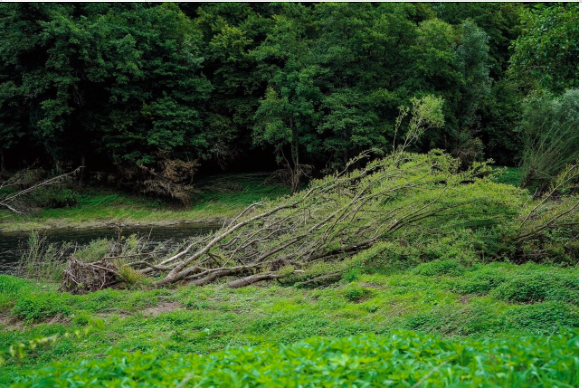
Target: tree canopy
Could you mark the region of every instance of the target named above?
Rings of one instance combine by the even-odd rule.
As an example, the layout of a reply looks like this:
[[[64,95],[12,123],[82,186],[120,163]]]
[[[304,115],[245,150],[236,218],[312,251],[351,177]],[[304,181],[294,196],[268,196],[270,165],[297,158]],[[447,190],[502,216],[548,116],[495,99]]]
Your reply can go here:
[[[415,145],[417,152],[439,147],[468,162],[493,157],[498,164],[517,164],[521,149],[514,141],[521,119],[522,103],[532,91],[558,93],[578,87],[578,4],[424,3],[283,3],[263,4],[235,3],[165,4],[131,3],[6,3],[0,5],[0,29],[4,32],[0,47],[0,149],[8,165],[17,166],[40,157],[46,163],[78,164],[80,158],[103,168],[118,166],[154,166],[163,156],[227,168],[243,165],[250,169],[264,169],[256,160],[272,160],[300,176],[311,166],[333,170],[366,149],[375,148],[388,152],[404,141],[406,134],[396,131],[402,110],[427,97],[441,100],[443,123],[426,132]]]

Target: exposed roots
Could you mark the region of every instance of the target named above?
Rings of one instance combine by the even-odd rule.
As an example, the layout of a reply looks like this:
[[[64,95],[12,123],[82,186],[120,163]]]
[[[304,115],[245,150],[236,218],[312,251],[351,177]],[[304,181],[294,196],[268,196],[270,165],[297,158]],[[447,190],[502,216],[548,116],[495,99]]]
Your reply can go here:
[[[72,294],[84,294],[88,292],[92,292],[110,287],[120,282],[121,277],[113,264],[105,259],[92,263],[82,263],[73,256],[69,260],[68,266],[64,271],[62,284],[59,290],[69,292]]]

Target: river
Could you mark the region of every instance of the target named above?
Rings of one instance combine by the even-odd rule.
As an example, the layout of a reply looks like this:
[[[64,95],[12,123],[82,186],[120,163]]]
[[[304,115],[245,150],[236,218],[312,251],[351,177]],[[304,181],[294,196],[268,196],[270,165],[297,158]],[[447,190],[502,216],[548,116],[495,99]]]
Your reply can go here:
[[[135,234],[142,236],[149,236],[149,243],[152,247],[169,240],[178,242],[192,236],[210,232],[215,228],[207,226],[203,226],[190,224],[180,224],[182,225],[143,227],[127,227],[121,229],[121,236],[128,236]],[[39,232],[40,236],[46,237],[46,244],[66,244],[72,246],[83,246],[88,244],[93,240],[106,238],[117,239],[118,233],[117,229],[113,228],[99,228],[97,229],[63,229],[47,230]],[[0,273],[10,273],[21,258],[23,250],[27,248],[30,232],[16,232],[12,233],[0,233]]]

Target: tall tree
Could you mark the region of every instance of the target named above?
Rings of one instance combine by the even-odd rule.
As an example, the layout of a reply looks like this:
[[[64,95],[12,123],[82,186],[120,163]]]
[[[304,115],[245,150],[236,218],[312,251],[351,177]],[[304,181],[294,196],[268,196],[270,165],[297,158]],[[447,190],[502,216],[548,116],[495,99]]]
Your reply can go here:
[[[319,150],[320,144],[314,130],[319,116],[318,106],[321,100],[321,92],[315,81],[320,75],[320,69],[312,60],[312,53],[308,36],[308,13],[306,8],[300,5],[289,5],[284,10],[285,15],[275,17],[275,25],[264,42],[253,54],[260,62],[259,68],[268,79],[268,86],[264,98],[260,100],[260,104],[255,115],[254,137],[256,144],[269,144],[274,146],[278,162],[283,164],[289,175],[292,194],[298,189],[301,177],[308,172],[303,159],[306,154],[313,154]]]

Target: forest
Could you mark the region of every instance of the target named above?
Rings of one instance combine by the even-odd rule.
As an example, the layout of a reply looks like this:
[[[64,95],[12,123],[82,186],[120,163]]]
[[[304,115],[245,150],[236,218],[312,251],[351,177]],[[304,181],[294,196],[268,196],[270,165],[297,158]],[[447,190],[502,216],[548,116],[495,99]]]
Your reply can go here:
[[[0,313],[0,385],[23,387],[135,386],[210,387],[364,387],[578,386],[579,266],[579,3],[538,3],[49,3],[0,3]]]

